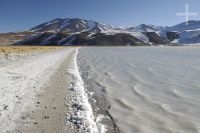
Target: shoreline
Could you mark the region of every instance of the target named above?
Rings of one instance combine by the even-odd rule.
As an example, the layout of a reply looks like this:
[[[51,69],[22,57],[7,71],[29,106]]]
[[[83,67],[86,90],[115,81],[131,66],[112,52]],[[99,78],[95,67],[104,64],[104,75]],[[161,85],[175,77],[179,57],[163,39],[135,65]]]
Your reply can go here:
[[[91,104],[93,111],[94,117],[96,118],[97,124],[102,124],[104,127],[105,128],[103,132],[98,132],[101,133],[120,133],[120,130],[112,116],[109,112],[109,110],[111,107],[110,103],[106,100],[106,96],[105,98],[106,92],[105,87],[101,85],[93,79],[92,80],[89,76],[89,66],[85,66],[81,64],[84,64],[80,61],[83,61],[79,55],[78,54],[79,65],[78,63],[80,74],[81,72],[81,76],[85,84],[85,90],[90,94],[89,97],[89,103]]]
[[[104,133],[104,131],[103,126],[97,125],[97,124],[93,115],[93,110],[90,103],[89,102],[89,98],[88,96],[89,94],[85,88],[84,82],[81,76],[78,65],[77,61],[77,57],[79,53],[78,49],[77,48],[73,58],[73,59],[67,72],[69,76],[69,80],[70,82],[68,88],[69,92],[68,97],[70,102],[68,106],[70,106],[69,108],[70,112],[67,117],[67,123],[69,123],[74,124],[77,130],[82,132],[91,133]]]

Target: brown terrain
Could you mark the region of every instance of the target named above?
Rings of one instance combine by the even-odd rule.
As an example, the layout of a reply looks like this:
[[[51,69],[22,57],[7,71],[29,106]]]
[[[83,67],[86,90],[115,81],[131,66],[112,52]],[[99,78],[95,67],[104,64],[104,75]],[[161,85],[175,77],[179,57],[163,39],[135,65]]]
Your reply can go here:
[[[13,44],[22,40],[29,37],[36,35],[34,32],[21,32],[13,33],[15,32],[11,32],[9,33],[0,33],[0,46],[4,46],[8,45]]]
[[[12,62],[15,62],[21,59],[21,58],[25,58],[39,54],[54,50],[63,48],[64,47],[59,47],[51,46],[53,47],[47,46],[49,47],[41,46],[36,46],[38,47],[30,46],[0,46],[0,61],[1,67],[5,66],[11,63],[12,65]]]
[[[20,53],[18,54],[22,53],[21,54],[25,53],[36,52],[48,51],[50,50],[59,49],[63,47],[50,46],[46,47],[48,46],[38,46],[40,47],[36,46],[0,46],[0,54],[3,55],[1,54],[5,54]]]

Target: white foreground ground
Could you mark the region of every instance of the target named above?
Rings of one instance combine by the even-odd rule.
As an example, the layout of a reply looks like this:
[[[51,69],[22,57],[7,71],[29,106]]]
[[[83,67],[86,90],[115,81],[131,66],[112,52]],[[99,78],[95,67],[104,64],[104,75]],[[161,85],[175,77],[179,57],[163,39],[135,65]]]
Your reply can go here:
[[[32,55],[0,66],[0,133],[74,133],[78,132],[85,133],[103,133],[107,131],[110,133],[118,133],[119,129],[123,133],[200,133],[200,82],[200,47],[106,47],[100,48],[86,47],[81,49],[69,48],[55,50],[44,53]],[[111,120],[112,124],[104,119],[109,116]],[[92,97],[93,99],[89,103],[87,99]],[[89,94],[87,90],[95,92]],[[89,104],[95,102],[95,105]]]
[[[1,90],[0,97],[0,133],[8,132],[10,133],[19,131],[20,132],[36,132],[41,128],[41,133],[43,126],[51,126],[45,124],[49,124],[48,119],[53,119],[60,116],[54,116],[54,118],[49,118],[55,111],[42,112],[43,108],[49,110],[60,110],[59,108],[60,106],[56,104],[55,99],[60,96],[64,99],[66,96],[61,94],[65,91],[56,92],[56,88],[50,89],[51,82],[54,77],[60,66],[63,62],[67,63],[68,60],[71,60],[71,56],[76,50],[72,48],[68,50],[64,49],[60,50],[56,50],[52,52],[49,52],[33,56],[22,59],[16,62],[11,63],[3,67],[0,67],[0,92]],[[48,100],[41,97],[46,97],[52,100],[50,104],[55,104],[50,106],[48,101],[43,101]],[[57,125],[57,128],[63,126],[65,122],[59,121],[55,121],[63,125]],[[50,95],[53,96],[50,98],[48,93],[55,93]],[[49,90],[43,89],[47,86]],[[55,84],[58,85],[58,91],[61,85]],[[54,129],[50,127],[53,131],[57,129]],[[58,114],[64,116],[64,111],[63,114]],[[52,124],[56,124],[53,121]]]
[[[95,132],[96,129],[92,114],[92,110],[87,100],[86,94],[84,94],[84,88],[78,84],[80,79],[76,62],[77,48],[68,48],[51,51],[25,58],[18,59],[17,61],[9,63],[0,67],[0,133],[13,133],[17,132],[24,133],[41,133],[39,132],[52,133],[77,132],[73,123],[77,126],[84,132]],[[81,106],[87,106],[83,108],[86,110],[77,111],[79,114],[70,107],[75,103],[72,102],[76,102],[76,105]],[[74,90],[82,89],[82,92],[74,95],[69,90],[70,84],[73,84]],[[75,96],[77,101],[72,101],[73,96],[74,98]],[[87,123],[87,125],[79,124],[80,120],[83,124]],[[70,117],[71,119],[66,118]]]

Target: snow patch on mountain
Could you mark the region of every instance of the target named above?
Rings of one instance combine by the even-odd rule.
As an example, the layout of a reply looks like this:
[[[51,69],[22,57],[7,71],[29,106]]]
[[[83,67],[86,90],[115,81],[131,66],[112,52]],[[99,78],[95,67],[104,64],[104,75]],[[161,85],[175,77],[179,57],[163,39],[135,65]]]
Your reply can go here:
[[[87,24],[89,28],[87,29],[89,30],[93,28],[97,25],[94,21],[88,21]]]
[[[57,34],[54,34],[50,36],[49,37],[42,41],[41,45],[45,45],[49,43],[51,39],[57,36]]]
[[[188,24],[187,24],[184,22],[174,26],[170,27],[169,27],[164,31],[170,31],[177,32],[179,34],[179,38],[171,42],[175,42],[183,44],[195,44],[200,42],[200,21],[191,20],[193,21],[188,21]]]
[[[149,38],[145,35],[143,33],[134,31],[130,31],[126,29],[120,29],[122,28],[118,29],[112,28],[109,28],[102,30],[101,33],[105,33],[107,35],[114,35],[118,33],[125,33],[133,36],[145,42],[148,42],[149,40]]]

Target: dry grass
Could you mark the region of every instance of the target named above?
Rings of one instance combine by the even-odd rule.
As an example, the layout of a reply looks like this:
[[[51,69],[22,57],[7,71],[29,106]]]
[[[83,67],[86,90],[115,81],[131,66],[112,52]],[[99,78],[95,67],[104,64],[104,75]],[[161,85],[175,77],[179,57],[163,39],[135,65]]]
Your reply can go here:
[[[31,53],[35,52],[33,53],[38,52],[44,52],[52,50],[60,49],[64,47],[48,46],[0,46],[0,52],[1,56],[3,54],[14,54],[12,53],[20,54]]]

